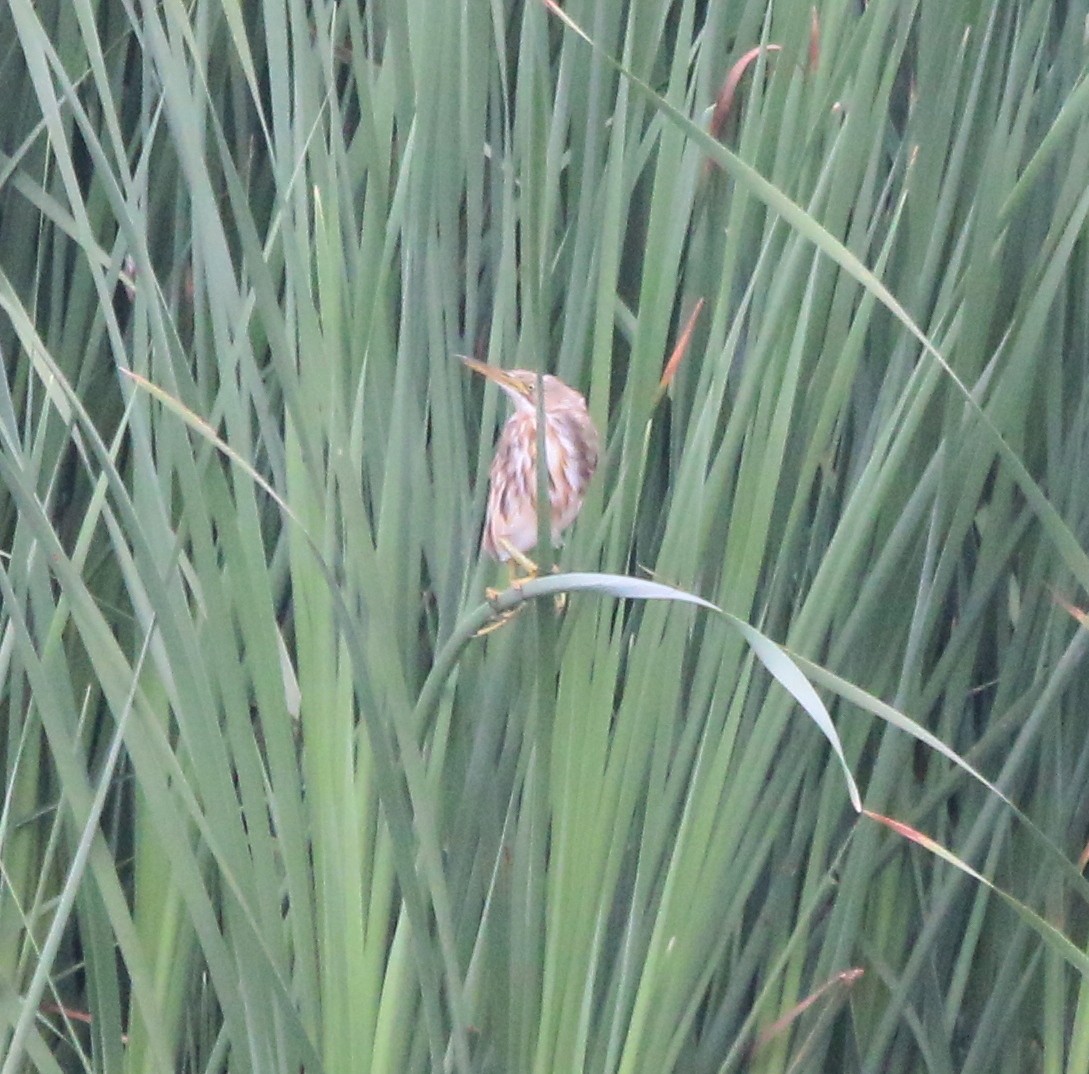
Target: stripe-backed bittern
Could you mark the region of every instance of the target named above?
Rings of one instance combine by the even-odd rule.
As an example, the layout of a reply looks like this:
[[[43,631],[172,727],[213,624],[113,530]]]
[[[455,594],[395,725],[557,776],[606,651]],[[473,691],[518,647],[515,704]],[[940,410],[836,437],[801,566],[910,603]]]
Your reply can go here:
[[[532,576],[538,568],[526,555],[538,541],[537,498],[537,405],[538,373],[525,370],[503,370],[463,356],[466,366],[498,384],[514,403],[514,412],[503,427],[490,472],[490,487],[481,549],[499,562],[513,561]],[[543,375],[545,439],[550,501],[551,540],[557,546],[562,532],[574,521],[582,506],[585,492],[598,463],[599,438],[582,396],[553,375]]]

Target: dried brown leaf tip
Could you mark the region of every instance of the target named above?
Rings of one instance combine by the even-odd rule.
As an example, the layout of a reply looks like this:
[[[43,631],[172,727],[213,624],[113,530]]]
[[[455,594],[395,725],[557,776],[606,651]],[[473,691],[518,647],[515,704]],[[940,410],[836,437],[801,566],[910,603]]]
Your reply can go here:
[[[1089,628],[1089,616],[1086,612],[1072,604],[1059,593],[1052,588],[1051,593],[1053,601],[1062,608],[1083,627]]]
[[[813,74],[818,70],[820,58],[820,28],[818,11],[815,5],[811,10],[811,16],[808,58],[808,65],[809,73]]]
[[[770,53],[781,51],[781,46],[773,44],[765,46],[756,46],[744,54],[730,69],[717,97],[710,125],[710,132],[715,139],[720,139],[726,123],[731,116],[738,85],[753,62],[764,52]]]
[[[683,328],[672,353],[664,368],[658,390],[659,399],[668,389],[688,349],[696,323],[704,305],[705,299],[701,296],[697,301]]]
[[[753,1047],[753,1052],[757,1051],[781,1035],[809,1008],[823,999],[827,1002],[833,1002],[849,991],[864,974],[864,970],[859,967],[853,967],[836,974],[813,992],[803,999],[784,1015],[762,1031]]]

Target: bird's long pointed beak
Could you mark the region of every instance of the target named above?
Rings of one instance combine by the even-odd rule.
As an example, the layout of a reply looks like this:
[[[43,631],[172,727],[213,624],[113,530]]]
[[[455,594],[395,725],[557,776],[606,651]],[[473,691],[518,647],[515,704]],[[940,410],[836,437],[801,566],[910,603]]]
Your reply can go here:
[[[520,381],[513,377],[504,369],[486,364],[468,356],[460,356],[463,363],[471,370],[494,382],[500,386],[522,397],[527,395],[525,387]]]

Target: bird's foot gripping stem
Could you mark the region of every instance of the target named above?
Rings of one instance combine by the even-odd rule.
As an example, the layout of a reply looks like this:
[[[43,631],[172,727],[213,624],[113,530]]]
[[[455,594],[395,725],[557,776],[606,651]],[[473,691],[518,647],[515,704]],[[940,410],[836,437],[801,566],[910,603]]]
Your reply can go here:
[[[524,584],[540,576],[539,566],[521,551],[502,538],[499,546],[507,555],[507,564],[510,588],[520,594]],[[520,613],[524,604],[520,603],[512,608],[500,609],[498,603],[503,594],[501,590],[488,586],[485,590],[485,597],[492,606],[495,616],[495,620],[478,630],[476,636],[486,636],[512,620]],[[566,606],[566,594],[561,593],[553,597],[557,614],[562,613]],[[559,573],[559,567],[553,566],[553,573]]]
[[[507,556],[507,564],[510,577],[511,588],[520,589],[524,583],[537,577],[540,573],[538,565],[521,551],[504,538],[500,538],[500,546]]]
[[[495,618],[489,623],[477,630],[475,636],[482,637],[490,634],[518,616],[522,609],[523,605],[519,604],[512,608],[502,610],[498,607],[498,603],[504,592],[493,587],[486,587],[485,592],[485,598],[492,607]],[[521,589],[521,583],[512,581],[512,588]]]

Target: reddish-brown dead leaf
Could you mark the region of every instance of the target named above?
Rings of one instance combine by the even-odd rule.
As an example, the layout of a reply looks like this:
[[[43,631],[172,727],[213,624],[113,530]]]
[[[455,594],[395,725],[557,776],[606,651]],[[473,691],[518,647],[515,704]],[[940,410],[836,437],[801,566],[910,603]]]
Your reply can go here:
[[[659,397],[668,389],[687,351],[695,325],[705,301],[702,295],[697,301],[682,330],[673,351],[664,368],[658,391]]]
[[[1083,627],[1089,627],[1089,615],[1068,601],[1060,594],[1055,590],[1051,588],[1051,594],[1053,601],[1061,607]]]
[[[933,839],[922,832],[896,819],[864,809],[862,814],[887,827],[927,850],[940,856],[944,856],[943,852],[944,848]]]
[[[816,990],[797,1004],[783,1016],[762,1031],[753,1046],[753,1053],[780,1035],[813,1004],[831,991],[850,988],[865,973],[861,967],[854,967],[836,974]]]
[[[731,68],[717,97],[710,124],[710,132],[715,139],[720,138],[725,123],[731,112],[738,85],[749,67],[765,50],[764,46],[756,46],[744,54]],[[768,53],[781,51],[781,46],[773,44],[765,46]]]
[[[92,1018],[89,1013],[64,1007],[54,1003],[42,1003],[39,1007],[40,1012],[48,1014],[57,1014],[62,1015],[69,1020],[88,1024],[92,1024]]]

